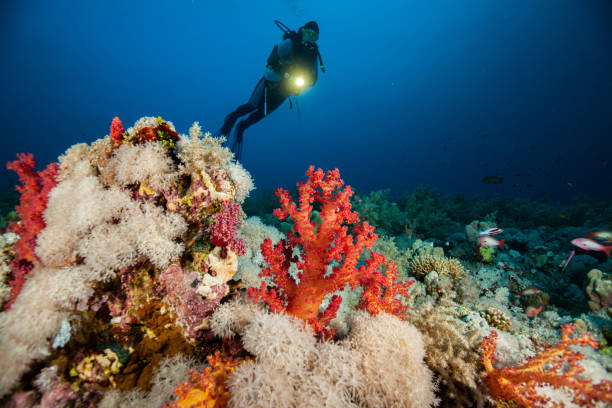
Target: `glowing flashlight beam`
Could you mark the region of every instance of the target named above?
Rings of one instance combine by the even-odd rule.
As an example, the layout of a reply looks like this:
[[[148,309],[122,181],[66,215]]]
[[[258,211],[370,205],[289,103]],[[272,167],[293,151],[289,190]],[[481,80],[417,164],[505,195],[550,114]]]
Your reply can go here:
[[[296,84],[298,87],[302,87],[304,84],[304,79],[302,77],[298,77],[297,79],[296,77]]]

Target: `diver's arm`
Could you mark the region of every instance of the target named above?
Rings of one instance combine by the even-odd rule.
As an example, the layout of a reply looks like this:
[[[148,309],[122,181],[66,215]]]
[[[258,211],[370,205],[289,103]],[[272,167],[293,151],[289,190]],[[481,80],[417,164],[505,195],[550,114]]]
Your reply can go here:
[[[279,58],[281,61],[289,57],[293,52],[293,43],[291,39],[286,39],[282,41],[277,45],[277,50]]]
[[[274,47],[273,53],[275,62],[271,64],[269,57],[269,62],[266,66],[266,70],[264,74],[266,80],[273,83],[277,83],[281,81],[282,77],[281,72],[278,71],[282,65],[284,60],[288,58],[293,51],[293,44],[290,38],[282,41]]]

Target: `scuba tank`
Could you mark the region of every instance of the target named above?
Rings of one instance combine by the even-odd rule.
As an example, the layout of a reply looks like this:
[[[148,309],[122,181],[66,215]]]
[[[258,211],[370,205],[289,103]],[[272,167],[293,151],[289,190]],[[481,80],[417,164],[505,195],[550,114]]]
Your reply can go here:
[[[274,20],[274,23],[283,31],[282,40],[291,39],[294,44],[298,44],[301,42],[301,38],[300,33],[293,30],[279,20]],[[321,70],[324,74],[326,72],[318,46],[316,43],[312,43],[315,52],[319,62]]]

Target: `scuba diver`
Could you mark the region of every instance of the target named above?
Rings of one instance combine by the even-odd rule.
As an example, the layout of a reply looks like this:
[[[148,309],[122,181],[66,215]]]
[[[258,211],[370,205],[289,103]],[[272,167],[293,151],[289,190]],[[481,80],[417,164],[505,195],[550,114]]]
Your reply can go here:
[[[323,73],[325,69],[316,42],[319,36],[319,27],[315,21],[310,21],[301,27],[295,32],[276,19],[275,23],[284,33],[281,42],[274,47],[267,60],[263,77],[258,82],[247,103],[241,105],[234,111],[227,115],[221,128],[219,134],[226,136],[230,133],[238,118],[247,114],[251,113],[248,117],[237,124],[231,149],[239,160],[242,147],[243,134],[246,129],[259,121],[272,112],[293,94],[296,99],[300,92],[316,83],[318,70],[317,59]]]

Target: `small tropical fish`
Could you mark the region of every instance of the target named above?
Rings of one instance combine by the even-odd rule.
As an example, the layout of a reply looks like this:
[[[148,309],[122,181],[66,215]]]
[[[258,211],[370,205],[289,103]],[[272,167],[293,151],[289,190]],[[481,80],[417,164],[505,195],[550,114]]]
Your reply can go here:
[[[504,231],[503,230],[503,229],[495,227],[493,227],[479,233],[480,236],[487,235],[496,235]]]
[[[498,240],[488,235],[483,235],[478,238],[478,242],[481,246],[492,247],[498,247],[503,250],[503,246],[504,240]]]
[[[562,263],[558,266],[561,267],[562,267],[562,272],[565,270],[575,254],[575,250],[572,250],[565,262],[560,262]]]
[[[536,307],[532,306],[528,306],[525,311],[525,314],[526,316],[531,318],[537,316],[544,308],[544,306],[540,306]]]
[[[519,293],[520,296],[530,296],[535,295],[541,292],[541,290],[533,286],[530,286],[528,287]]]
[[[484,178],[483,176],[482,183],[485,184],[499,184],[503,183],[503,177],[495,176],[485,176]]]
[[[590,232],[588,233],[590,238],[593,239],[598,239],[602,240],[607,243],[611,243],[612,241],[612,231],[604,230],[597,230],[599,231]]]
[[[610,256],[610,250],[612,250],[612,246],[605,246],[591,239],[587,238],[578,238],[571,241],[572,244],[584,250],[589,251],[603,251],[606,255]]]

